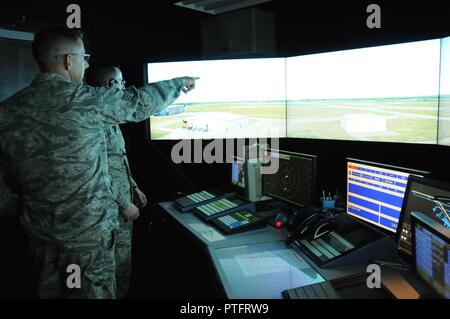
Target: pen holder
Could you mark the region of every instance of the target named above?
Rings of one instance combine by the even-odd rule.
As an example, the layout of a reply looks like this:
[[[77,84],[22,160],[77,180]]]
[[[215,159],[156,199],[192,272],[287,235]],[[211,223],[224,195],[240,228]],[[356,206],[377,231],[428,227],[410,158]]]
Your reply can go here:
[[[321,203],[321,207],[322,211],[327,211],[331,209],[334,209],[335,205],[335,199],[326,199],[322,198],[320,199]]]

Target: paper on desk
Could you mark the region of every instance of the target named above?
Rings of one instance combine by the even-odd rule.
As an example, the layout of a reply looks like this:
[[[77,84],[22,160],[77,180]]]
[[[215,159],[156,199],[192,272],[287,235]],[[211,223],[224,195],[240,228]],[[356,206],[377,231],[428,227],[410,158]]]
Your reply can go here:
[[[286,272],[295,266],[293,266],[288,262],[284,259],[271,252],[264,252],[260,253],[257,253],[242,255],[235,257],[238,264],[244,275],[247,277],[266,274],[273,273],[277,273]]]
[[[227,239],[218,232],[218,231],[213,228],[200,223],[195,223],[193,224],[188,224],[193,230],[199,234],[204,238],[210,242],[215,242]]]

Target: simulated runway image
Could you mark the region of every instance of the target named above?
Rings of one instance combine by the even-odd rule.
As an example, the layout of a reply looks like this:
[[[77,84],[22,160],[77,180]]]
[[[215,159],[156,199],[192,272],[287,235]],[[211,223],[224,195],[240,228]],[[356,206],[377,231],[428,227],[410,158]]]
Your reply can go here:
[[[151,118],[151,135],[152,139],[201,139],[224,138],[254,138],[263,136],[272,137],[286,137],[286,110],[284,101],[277,102],[250,102],[228,103],[200,103],[186,104],[183,113],[170,116],[155,116]]]
[[[413,98],[402,98],[353,99],[289,101],[287,109],[287,124],[288,136],[302,138],[328,138],[348,140],[418,143],[436,143],[438,126],[438,97],[425,97]]]

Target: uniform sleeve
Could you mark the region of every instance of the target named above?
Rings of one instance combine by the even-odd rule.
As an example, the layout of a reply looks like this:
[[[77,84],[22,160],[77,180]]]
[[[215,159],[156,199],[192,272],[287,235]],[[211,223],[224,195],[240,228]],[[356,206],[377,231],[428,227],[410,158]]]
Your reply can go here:
[[[131,188],[134,189],[132,188],[137,188],[137,184],[131,175],[129,176],[130,184]]]
[[[100,94],[99,113],[101,121],[107,124],[118,124],[130,122],[139,122],[148,118],[152,115],[160,112],[166,108],[176,100],[180,95],[183,84],[182,79],[174,79],[172,80],[162,81],[146,85],[139,89],[132,87],[126,90],[122,90],[114,88],[99,88],[98,93]]]
[[[131,201],[129,199],[129,195],[128,195],[123,192],[118,191],[118,189],[113,190],[113,195],[118,206],[120,211],[121,211],[127,208],[131,203]]]
[[[124,159],[127,171],[127,174],[129,182],[131,189],[137,187],[137,183],[135,181],[132,176],[131,169],[129,164],[128,157],[125,155]]]
[[[15,213],[18,208],[18,196],[13,193],[8,185],[6,178],[6,166],[1,151],[0,152],[0,215],[11,215]]]

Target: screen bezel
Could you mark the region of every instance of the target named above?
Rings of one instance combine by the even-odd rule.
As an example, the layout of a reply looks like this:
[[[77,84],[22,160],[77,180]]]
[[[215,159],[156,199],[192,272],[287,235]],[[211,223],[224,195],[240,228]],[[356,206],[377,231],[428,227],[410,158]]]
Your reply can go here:
[[[434,295],[440,298],[445,299],[445,297],[439,294],[435,287],[430,284],[421,276],[419,274],[417,270],[416,255],[416,225],[419,224],[424,228],[431,232],[432,234],[441,239],[449,245],[450,245],[450,230],[443,226],[426,215],[422,213],[411,213],[412,239],[412,246],[413,248],[412,253],[412,257],[413,271],[416,276],[420,281],[424,283],[433,291]]]
[[[265,195],[282,200],[289,203],[299,207],[309,207],[313,206],[316,195],[317,177],[317,168],[318,156],[316,155],[295,152],[276,149],[269,148],[266,152],[277,152],[281,154],[297,157],[301,157],[306,158],[311,160],[312,164],[312,171],[311,192],[311,196],[309,205],[305,205],[291,201],[285,199],[280,196],[275,196],[277,195],[267,193],[264,188],[264,175],[262,175],[262,194]]]
[[[432,173],[425,171],[403,167],[387,164],[376,162],[368,161],[360,159],[350,158],[346,158],[346,187],[345,214],[356,219],[361,222],[370,225],[385,234],[395,238],[397,244],[398,240],[397,234],[399,231],[402,219],[403,206],[405,202],[406,194],[411,176],[428,176]],[[361,164],[388,169],[410,174],[408,179],[407,184],[405,191],[405,195],[400,213],[399,222],[398,220],[397,230],[394,232],[379,226],[378,224],[368,222],[357,217],[352,215],[348,214],[348,166],[351,161],[357,164]]]

